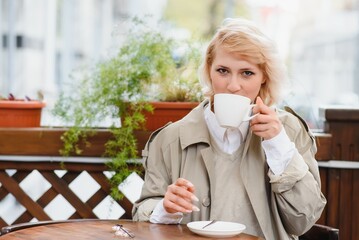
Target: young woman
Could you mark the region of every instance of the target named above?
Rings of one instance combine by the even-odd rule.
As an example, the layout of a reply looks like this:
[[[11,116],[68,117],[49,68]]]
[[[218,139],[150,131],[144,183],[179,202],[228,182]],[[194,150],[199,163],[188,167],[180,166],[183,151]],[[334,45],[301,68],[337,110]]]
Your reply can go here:
[[[263,237],[270,240],[293,239],[307,231],[319,218],[326,202],[321,190],[320,178],[317,163],[314,157],[316,150],[315,141],[304,121],[293,114],[271,106],[279,100],[280,89],[286,78],[285,68],[280,60],[273,42],[249,21],[241,19],[226,19],[209,43],[201,69],[201,79],[205,86],[207,99],[182,119],[154,132],[150,138],[143,152],[146,174],[141,196],[134,206],[133,213],[134,220],[168,224],[176,224],[199,220],[217,220],[238,222],[246,225],[246,233]],[[213,96],[218,93],[236,94],[248,97],[256,105],[253,109],[253,114],[258,114],[249,122],[242,122],[238,128],[223,128],[219,126],[213,111]]]

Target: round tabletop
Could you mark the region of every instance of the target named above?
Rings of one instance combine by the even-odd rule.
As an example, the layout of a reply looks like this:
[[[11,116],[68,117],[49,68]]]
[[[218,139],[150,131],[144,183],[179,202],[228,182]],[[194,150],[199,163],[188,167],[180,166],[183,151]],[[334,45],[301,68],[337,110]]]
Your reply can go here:
[[[191,232],[186,225],[173,225],[153,224],[146,222],[136,222],[128,220],[89,220],[71,220],[58,223],[48,223],[44,225],[36,225],[10,232],[0,237],[1,240],[24,239],[37,239],[51,239],[62,240],[75,239],[79,240],[83,239],[90,240],[113,239],[157,240],[202,239],[208,239],[208,238],[200,236]],[[114,231],[111,228],[117,224],[120,224],[131,233],[134,234],[134,238],[127,238],[116,236]],[[259,240],[260,238],[242,233],[234,237],[225,238],[229,240]]]

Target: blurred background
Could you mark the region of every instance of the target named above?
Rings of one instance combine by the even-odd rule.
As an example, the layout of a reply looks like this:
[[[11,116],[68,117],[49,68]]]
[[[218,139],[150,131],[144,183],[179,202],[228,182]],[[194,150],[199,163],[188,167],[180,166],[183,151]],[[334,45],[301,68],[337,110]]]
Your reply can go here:
[[[243,17],[254,21],[277,43],[280,53],[287,63],[290,77],[290,85],[283,103],[290,106],[302,115],[313,129],[321,128],[321,123],[318,117],[318,108],[327,105],[340,105],[359,108],[359,0],[195,0],[76,0],[0,0],[0,95],[6,97],[10,92],[21,99],[27,96],[31,98],[44,98],[47,103],[41,125],[51,126],[55,124],[49,113],[61,91],[65,91],[77,69],[81,69],[109,56],[121,44],[121,34],[129,27],[128,19],[135,16],[140,17],[151,16],[148,21],[153,21],[154,25],[159,19],[165,22],[165,31],[179,38],[207,41],[225,17]]]

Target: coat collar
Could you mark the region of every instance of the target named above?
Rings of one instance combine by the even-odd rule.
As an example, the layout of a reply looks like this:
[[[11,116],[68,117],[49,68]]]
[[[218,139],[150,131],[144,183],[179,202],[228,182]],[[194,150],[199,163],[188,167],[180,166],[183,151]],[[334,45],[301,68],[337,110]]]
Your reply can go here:
[[[179,130],[181,146],[182,150],[190,145],[202,142],[210,145],[210,137],[208,129],[204,117],[204,109],[207,104],[209,104],[209,100],[205,100],[202,102],[187,115],[182,119],[180,121],[180,126]]]

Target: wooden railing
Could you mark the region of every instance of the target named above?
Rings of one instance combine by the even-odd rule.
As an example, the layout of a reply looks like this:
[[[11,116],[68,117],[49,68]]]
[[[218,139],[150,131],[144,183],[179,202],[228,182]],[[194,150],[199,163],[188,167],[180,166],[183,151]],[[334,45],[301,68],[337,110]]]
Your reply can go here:
[[[359,108],[355,109],[348,109],[333,108],[329,109],[321,109],[320,115],[325,121],[324,133],[325,131],[331,140],[325,144],[327,146],[319,145],[319,149],[325,147],[326,154],[318,159],[320,170],[322,185],[322,191],[326,197],[328,202],[324,212],[321,217],[320,222],[339,229],[340,239],[351,240],[359,240],[359,172]]]
[[[6,212],[6,209],[0,210],[0,228],[7,225],[32,221],[34,219],[39,221],[50,220],[59,220],[53,219],[46,213],[45,208],[57,197],[61,195],[75,210],[69,219],[86,218],[98,218],[94,212],[95,207],[110,195],[110,186],[106,172],[108,170],[104,162],[109,160],[102,157],[104,150],[104,144],[111,135],[109,131],[105,130],[97,130],[96,136],[89,139],[92,147],[85,148],[81,157],[60,157],[59,150],[63,146],[60,137],[66,129],[40,128],[0,128],[0,203],[7,197],[11,196],[15,198],[17,204],[21,204],[26,210],[12,222],[5,221],[3,216],[1,216],[1,212]],[[71,183],[85,172],[101,187],[97,190],[84,203],[80,198],[70,187]],[[32,199],[24,190],[21,186],[22,182],[35,171],[38,172],[51,187],[36,199]],[[132,203],[125,197],[116,203],[124,209],[124,213],[120,218],[131,218]],[[144,144],[150,133],[148,132],[136,132],[139,142],[138,149],[142,149]],[[141,164],[132,163],[133,167],[143,169]],[[10,169],[16,172],[11,176],[7,173]],[[59,176],[55,171],[64,171],[64,174]],[[33,188],[39,188],[35,184]]]
[[[62,158],[59,154],[59,149],[63,146],[59,136],[67,129],[45,128],[33,128],[21,129],[1,128],[0,133],[0,202],[10,195],[14,197],[18,203],[26,209],[20,216],[10,223],[3,220],[1,213],[5,211],[0,210],[0,227],[11,224],[26,222],[33,220],[50,220],[51,218],[44,209],[59,195],[66,199],[75,210],[69,219],[84,218],[99,218],[93,211],[99,203],[109,196],[110,188],[106,173],[107,169],[104,163],[107,159],[103,158],[104,144],[111,135],[107,129],[98,129],[96,135],[90,138],[91,147],[85,149],[81,157]],[[359,240],[359,204],[359,171],[357,167],[359,163],[359,109],[324,109],[322,114],[326,121],[324,131],[315,133],[318,149],[316,156],[320,169],[322,184],[322,190],[328,201],[326,208],[318,223],[327,225],[340,229],[340,239]],[[32,171],[37,171],[52,186],[35,200],[28,196],[21,187],[22,182]],[[100,186],[94,194],[84,202],[72,191],[70,184],[85,171]],[[123,200],[115,202],[124,208],[124,213],[120,218],[131,218],[132,202],[126,196]],[[142,150],[150,132],[140,131],[135,133],[138,139],[138,150]],[[56,170],[65,170],[66,174],[62,175],[57,175]],[[11,175],[6,171],[10,169],[17,171]],[[133,166],[142,169],[141,165]]]

